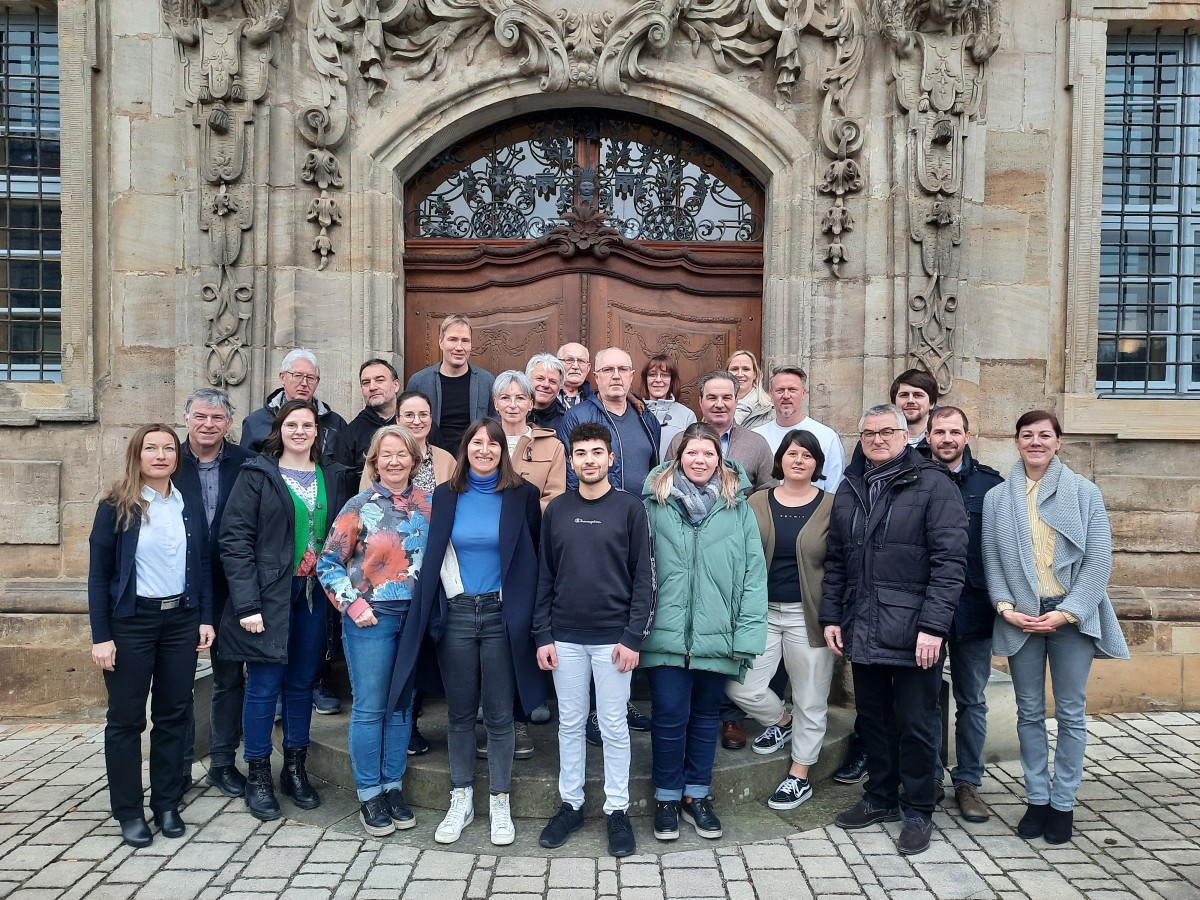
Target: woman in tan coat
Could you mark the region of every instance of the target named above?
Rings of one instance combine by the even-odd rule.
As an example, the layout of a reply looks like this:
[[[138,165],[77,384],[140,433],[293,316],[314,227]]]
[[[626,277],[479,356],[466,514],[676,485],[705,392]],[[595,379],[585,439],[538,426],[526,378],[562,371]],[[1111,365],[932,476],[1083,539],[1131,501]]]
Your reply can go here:
[[[507,440],[507,446],[514,469],[524,479],[539,489],[542,512],[553,498],[564,492],[566,485],[566,469],[564,449],[554,430],[530,425],[527,419],[533,406],[533,387],[528,377],[518,370],[507,370],[496,377],[492,390],[493,401]]]
[[[766,651],[756,658],[742,685],[731,679],[727,684],[726,695],[765,728],[753,744],[754,752],[769,755],[790,742],[791,762],[788,774],[767,802],[772,809],[793,809],[813,795],[807,772],[818,757],[826,729],[827,703],[835,656],[826,647],[818,617],[829,521],[833,497],[815,486],[825,459],[819,440],[809,431],[796,429],[786,434],[775,454],[773,477],[780,481],[779,487],[753,494],[748,502],[756,517],[764,546],[768,573],[768,633]],[[793,713],[789,715],[781,699],[768,686],[782,656],[792,689]]]

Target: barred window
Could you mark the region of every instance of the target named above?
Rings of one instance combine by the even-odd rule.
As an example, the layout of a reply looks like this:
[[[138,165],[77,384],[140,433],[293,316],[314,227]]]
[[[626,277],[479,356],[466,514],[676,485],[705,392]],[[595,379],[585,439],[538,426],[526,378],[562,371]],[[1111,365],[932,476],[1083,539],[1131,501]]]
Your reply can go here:
[[[1200,254],[1200,39],[1191,32],[1127,34],[1109,36],[1106,72],[1103,209],[1098,321],[1097,392],[1112,395],[1186,395],[1200,393],[1200,307],[1197,303]]]
[[[0,380],[61,381],[61,287],[59,50],[55,15],[44,10],[16,11],[0,6]]]

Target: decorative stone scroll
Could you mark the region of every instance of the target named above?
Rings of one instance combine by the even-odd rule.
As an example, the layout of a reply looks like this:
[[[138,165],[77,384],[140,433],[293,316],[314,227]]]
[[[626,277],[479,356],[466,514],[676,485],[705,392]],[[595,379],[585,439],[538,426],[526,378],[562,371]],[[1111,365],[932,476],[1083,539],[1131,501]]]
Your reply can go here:
[[[202,285],[201,298],[208,329],[205,345],[209,351],[207,366],[210,383],[221,386],[237,385],[247,377],[249,363],[245,349],[249,341],[248,328],[254,297],[253,275],[242,262],[243,234],[255,225],[253,155],[250,142],[257,111],[267,92],[272,59],[270,39],[284,24],[292,0],[241,0],[242,15],[237,15],[238,0],[163,0],[163,16],[175,39],[184,73],[184,94],[193,111],[193,122],[199,130],[199,163],[200,183],[199,228],[208,235],[211,263],[218,268],[217,280]]]
[[[959,302],[960,245],[962,234],[964,144],[968,122],[982,118],[985,100],[986,62],[995,52],[1000,42],[998,0],[881,0],[880,17],[885,35],[895,52],[893,69],[898,102],[907,111],[908,199],[910,235],[920,247],[923,282],[909,293],[909,354],[937,378],[942,393],[951,388],[956,308]]]
[[[722,73],[732,72],[735,66],[762,67],[773,52],[776,90],[788,98],[802,70],[801,37],[810,31],[833,45],[833,58],[821,74],[820,87],[824,94],[821,127],[822,163],[821,190],[833,196],[822,226],[830,241],[825,257],[836,276],[847,254],[839,236],[854,225],[845,200],[863,187],[856,156],[864,140],[861,124],[847,114],[847,99],[863,63],[864,18],[856,0],[638,0],[621,11],[558,8],[552,15],[534,0],[314,0],[307,27],[310,57],[324,85],[322,106],[330,115],[344,108],[348,76],[341,55],[353,53],[355,70],[367,86],[368,102],[375,103],[388,88],[388,63],[403,64],[407,79],[438,78],[446,69],[457,46],[468,65],[485,41],[516,54],[520,73],[538,77],[542,91],[595,90],[608,94],[626,93],[630,82],[649,78],[643,59],[650,54],[669,55],[682,36],[695,56],[705,47]],[[318,242],[328,245],[326,218],[336,225],[336,202],[331,209],[323,193],[323,212],[309,217],[323,227]]]

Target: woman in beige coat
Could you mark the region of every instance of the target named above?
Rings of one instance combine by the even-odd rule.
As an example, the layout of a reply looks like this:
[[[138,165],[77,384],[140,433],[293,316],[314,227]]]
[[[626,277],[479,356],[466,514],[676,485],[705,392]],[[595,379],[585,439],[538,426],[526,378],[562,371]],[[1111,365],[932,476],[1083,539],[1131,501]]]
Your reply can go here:
[[[793,809],[813,795],[807,772],[818,757],[825,734],[828,697],[835,657],[826,647],[818,617],[830,514],[833,496],[816,487],[813,480],[820,478],[824,454],[818,439],[808,431],[796,429],[786,434],[775,454],[774,475],[780,486],[753,494],[748,502],[756,517],[764,546],[768,575],[768,633],[766,649],[740,684],[731,679],[727,684],[726,695],[765,728],[752,744],[755,753],[770,754],[790,743],[791,764],[787,775],[767,802],[772,809]],[[768,686],[782,656],[792,690],[793,712],[789,714],[780,698]]]
[[[533,406],[533,387],[528,377],[521,371],[507,370],[496,377],[492,390],[493,402],[506,437],[508,449],[513,467],[521,477],[539,489],[541,509],[543,513],[550,500],[566,491],[566,468],[564,448],[555,431],[528,424],[528,417]]]

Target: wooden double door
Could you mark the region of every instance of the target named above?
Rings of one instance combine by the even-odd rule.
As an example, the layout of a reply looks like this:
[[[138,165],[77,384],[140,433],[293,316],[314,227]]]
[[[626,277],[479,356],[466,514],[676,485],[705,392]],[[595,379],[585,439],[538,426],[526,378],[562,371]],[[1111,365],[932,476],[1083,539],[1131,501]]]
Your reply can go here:
[[[473,362],[494,373],[509,369],[523,370],[531,354],[555,351],[564,343],[577,341],[594,352],[614,345],[629,352],[635,368],[634,391],[642,393],[637,373],[650,356],[667,352],[675,361],[681,376],[680,400],[696,409],[696,383],[704,373],[723,367],[732,350],[749,347],[757,354],[761,345],[762,266],[761,245],[640,243],[626,239],[577,208],[565,226],[535,240],[470,243],[457,239],[409,239],[405,260],[406,298],[405,366],[407,375],[439,360],[438,331],[442,318],[460,312],[473,322]]]

